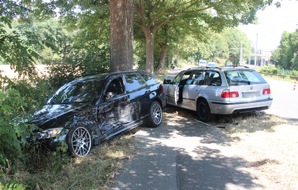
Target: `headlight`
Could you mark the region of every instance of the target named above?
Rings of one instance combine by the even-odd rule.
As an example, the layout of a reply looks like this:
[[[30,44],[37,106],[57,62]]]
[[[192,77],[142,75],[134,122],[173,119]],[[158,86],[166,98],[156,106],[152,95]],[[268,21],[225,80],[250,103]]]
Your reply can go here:
[[[50,128],[52,129],[48,129],[44,131],[40,132],[37,133],[36,136],[37,139],[41,139],[52,138],[56,137],[59,133],[60,134],[63,129],[64,128]]]

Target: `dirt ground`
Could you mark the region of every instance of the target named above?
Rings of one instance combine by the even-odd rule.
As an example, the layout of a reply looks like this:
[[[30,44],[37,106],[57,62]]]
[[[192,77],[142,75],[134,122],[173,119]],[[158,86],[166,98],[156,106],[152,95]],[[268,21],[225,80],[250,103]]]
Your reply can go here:
[[[225,136],[230,139],[228,145],[226,142],[213,144],[209,145],[221,152],[220,154],[230,159],[236,158],[244,160],[243,165],[237,166],[234,171],[239,171],[239,173],[246,173],[253,177],[252,182],[260,185],[254,189],[298,190],[298,140],[297,136],[298,132],[298,122],[262,112],[261,112],[234,116],[217,117],[213,120],[207,123],[199,122],[203,125],[205,125],[213,131],[212,135],[218,135],[217,140],[226,139],[222,137]],[[165,118],[171,118],[171,120],[175,118],[186,117],[190,120],[195,120],[196,115],[188,110],[178,109],[179,110],[172,113],[165,113]],[[239,189],[239,186],[235,187],[232,185],[227,187],[227,189]]]
[[[231,127],[230,124],[225,124],[226,126],[223,130],[226,134],[232,137],[235,141],[231,144],[233,152],[232,154],[242,157],[252,165],[246,166],[242,169],[253,174],[267,186],[265,187],[272,187],[272,189],[298,189],[298,162],[297,164],[298,156],[298,140],[297,136],[298,132],[298,125],[278,117],[263,115],[264,116],[249,117],[241,121],[242,123]],[[272,126],[264,123],[262,119],[266,120],[273,125]],[[251,126],[250,130],[247,130],[247,126]]]
[[[216,126],[221,128],[227,135],[236,140],[232,144],[234,154],[245,158],[251,165],[242,169],[252,173],[265,183],[267,188],[274,189],[279,189],[298,190],[298,136],[298,113],[297,109],[298,103],[298,92],[295,82],[288,82],[272,79],[266,79],[270,85],[273,99],[273,103],[270,109],[253,116],[249,115],[241,118],[230,117],[226,118],[229,122],[220,122],[212,123]]]
[[[271,185],[277,189],[298,189],[298,166],[297,162],[298,158],[297,151],[298,153],[298,142],[297,138],[298,130],[298,126],[296,126],[285,124],[281,124],[274,127],[272,132],[264,131],[259,131],[252,134],[242,133],[244,134],[234,134],[233,137],[237,137],[241,140],[236,143],[234,148],[238,150],[238,153],[241,153],[249,161],[255,163],[251,165],[260,177],[265,177]],[[248,151],[244,151],[245,148]]]

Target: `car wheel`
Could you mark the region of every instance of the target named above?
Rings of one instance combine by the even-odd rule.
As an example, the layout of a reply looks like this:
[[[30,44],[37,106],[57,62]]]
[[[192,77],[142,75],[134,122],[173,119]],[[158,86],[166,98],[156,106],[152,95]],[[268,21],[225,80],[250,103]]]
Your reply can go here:
[[[203,100],[199,100],[197,104],[197,113],[199,120],[203,121],[205,122],[210,120],[211,116],[210,109],[208,104],[207,101]]]
[[[69,132],[67,138],[67,142],[69,150],[71,154],[77,157],[83,157],[89,154],[92,146],[92,138],[90,130],[87,127],[83,126],[75,126],[77,127],[73,127]]]
[[[156,101],[152,102],[152,103],[150,107],[150,114],[148,119],[149,121],[149,126],[152,127],[157,127],[161,124],[163,117],[163,111],[161,105]]]

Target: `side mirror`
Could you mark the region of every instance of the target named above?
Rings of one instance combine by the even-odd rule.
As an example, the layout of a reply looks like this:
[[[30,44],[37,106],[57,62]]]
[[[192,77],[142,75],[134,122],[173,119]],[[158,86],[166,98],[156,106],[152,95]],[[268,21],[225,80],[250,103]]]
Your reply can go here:
[[[112,92],[107,92],[105,96],[105,99],[106,101],[114,97],[114,93]]]

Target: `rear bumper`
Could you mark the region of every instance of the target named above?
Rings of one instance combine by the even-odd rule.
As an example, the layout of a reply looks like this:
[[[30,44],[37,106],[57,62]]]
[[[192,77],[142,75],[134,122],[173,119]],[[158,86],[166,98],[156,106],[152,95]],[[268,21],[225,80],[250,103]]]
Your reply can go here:
[[[272,98],[269,99],[251,102],[230,103],[214,102],[209,102],[211,114],[221,114],[225,115],[237,113],[251,112],[256,111],[265,110],[270,108],[273,100]]]

